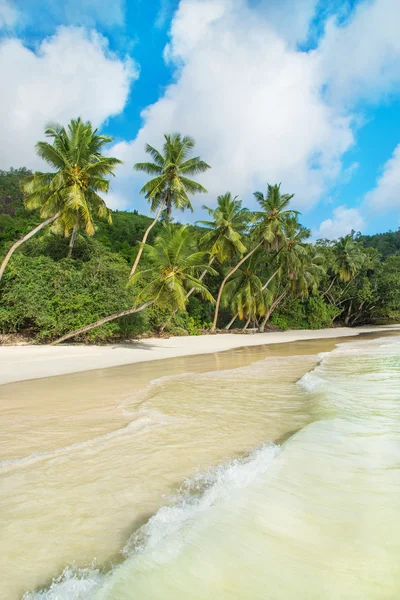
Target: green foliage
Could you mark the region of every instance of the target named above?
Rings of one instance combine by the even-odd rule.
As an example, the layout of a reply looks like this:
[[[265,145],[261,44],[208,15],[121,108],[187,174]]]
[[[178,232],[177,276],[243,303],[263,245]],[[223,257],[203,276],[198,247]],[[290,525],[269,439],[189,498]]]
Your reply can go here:
[[[263,313],[272,307],[270,323],[282,329],[315,329],[340,324],[357,325],[400,321],[400,232],[371,236],[348,236],[336,242],[320,240],[314,245],[307,243],[308,232],[298,223],[296,214],[288,209],[289,197],[281,196],[277,186],[270,186],[269,197],[260,196],[261,205],[273,213],[274,226],[259,214],[253,219],[229,193],[219,197],[217,208],[208,210],[212,220],[199,227],[157,223],[151,233],[132,286],[127,286],[130,268],[137,254],[142,237],[152,220],[135,212],[113,212],[113,225],[95,220],[95,233],[92,238],[82,231],[76,238],[73,258],[67,258],[68,239],[47,228],[21,246],[11,259],[0,284],[0,330],[4,333],[21,333],[39,341],[48,341],[107,316],[133,307],[142,299],[158,296],[157,304],[139,313],[112,321],[87,333],[81,340],[92,341],[130,337],[145,333],[156,333],[164,328],[168,334],[195,335],[211,327],[215,309],[210,296],[216,298],[224,277],[238,261],[243,250],[262,239],[264,244],[235,273],[226,285],[220,319],[221,326],[227,324],[240,306],[244,319],[234,324],[242,327],[249,313],[261,321]],[[20,182],[30,173],[22,168],[6,172],[0,170],[0,254],[4,254],[11,244],[42,221],[37,211],[26,211]],[[211,269],[207,267],[210,254],[198,251],[200,247],[216,255]],[[194,284],[195,292],[188,298],[184,297]],[[208,270],[203,281],[197,280],[204,269]],[[253,232],[251,237],[247,229],[252,223]],[[279,238],[278,243],[270,236],[271,232]],[[286,291],[281,301],[272,305]]]
[[[0,309],[0,328],[3,333],[14,333],[25,332],[35,336],[39,340],[49,340],[54,338],[116,311],[132,306],[135,294],[126,285],[129,269],[119,257],[104,253],[95,253],[85,262],[79,260],[65,259],[55,261],[51,257],[42,255],[30,256],[20,254],[15,256],[4,276],[1,290],[2,298]],[[144,312],[110,323],[89,333],[88,340],[102,340],[112,335],[123,336],[141,333],[147,329],[148,323]]]
[[[400,229],[395,232],[390,231],[385,233],[377,234],[369,236],[359,236],[357,239],[367,248],[376,248],[383,259],[385,259],[390,256],[396,254],[400,254]]]

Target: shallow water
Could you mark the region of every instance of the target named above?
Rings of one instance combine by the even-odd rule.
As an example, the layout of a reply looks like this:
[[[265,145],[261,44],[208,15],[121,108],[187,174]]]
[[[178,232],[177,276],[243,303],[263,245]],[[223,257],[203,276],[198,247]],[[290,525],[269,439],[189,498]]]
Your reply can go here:
[[[41,589],[24,597],[30,600],[158,600],[248,599],[398,599],[400,591],[400,403],[400,337],[342,343],[335,349],[334,341],[306,342],[187,358],[3,386],[2,423],[7,423],[7,439],[3,438],[0,480],[1,547],[8,549],[2,560],[2,598],[18,599],[26,590]]]

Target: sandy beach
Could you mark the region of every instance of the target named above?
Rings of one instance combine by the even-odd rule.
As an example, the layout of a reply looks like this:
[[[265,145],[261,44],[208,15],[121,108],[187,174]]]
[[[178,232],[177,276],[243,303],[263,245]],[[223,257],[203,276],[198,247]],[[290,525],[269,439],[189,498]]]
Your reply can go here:
[[[269,332],[262,334],[226,334],[173,337],[166,339],[152,338],[121,344],[98,346],[72,345],[52,346],[48,345],[36,346],[0,346],[0,384],[59,375],[96,369],[183,356],[218,352],[246,346],[254,346],[313,339],[347,337],[364,333],[384,331],[400,331],[400,325],[377,327],[337,328],[314,330],[296,330],[281,332]]]

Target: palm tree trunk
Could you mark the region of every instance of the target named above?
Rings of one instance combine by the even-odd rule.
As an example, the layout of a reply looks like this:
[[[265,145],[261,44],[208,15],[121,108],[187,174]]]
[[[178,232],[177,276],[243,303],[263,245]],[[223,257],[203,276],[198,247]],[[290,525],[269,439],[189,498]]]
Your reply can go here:
[[[158,221],[167,198],[167,194],[166,194],[163,201],[160,206],[158,210],[154,219],[147,229],[142,239],[140,248],[136,257],[130,273],[130,279],[134,275],[144,248],[144,244],[146,243],[148,236],[151,230],[155,225]]]
[[[244,327],[243,330],[246,330],[247,329],[250,322],[251,317],[248,317],[248,318]]]
[[[74,225],[71,235],[69,243],[69,247],[67,257],[70,258],[71,258],[73,249],[75,242],[78,230],[78,225]]]
[[[336,277],[334,277],[331,283],[326,291],[321,294],[323,296],[327,295],[332,287],[336,280]]]
[[[351,314],[352,305],[353,301],[351,299],[350,302],[348,309],[347,314],[344,321],[345,325],[347,326],[349,322]]]
[[[54,341],[51,345],[56,345],[61,343],[66,340],[86,332],[106,323],[121,317],[129,315],[140,312],[153,304],[154,304],[155,300],[151,300],[136,308],[126,310],[103,318],[93,323],[78,329],[70,333],[69,333]]]
[[[239,313],[236,313],[228,324],[225,328],[227,330],[229,330],[232,325],[239,315]]]
[[[284,298],[287,295],[288,289],[287,287],[280,296],[276,299],[267,312],[259,329],[259,332],[264,333],[266,324],[270,317],[272,313],[278,305]]]
[[[160,327],[159,333],[161,334],[164,332],[165,328],[172,318],[176,313],[180,309],[176,309],[161,328]],[[208,271],[209,270],[205,269],[200,276],[199,279],[201,281],[203,280]],[[211,266],[214,261],[217,255],[213,255],[215,256],[212,256],[207,266]],[[191,288],[191,290],[187,293],[186,298],[186,299],[190,297],[191,295],[195,290],[195,288]]]
[[[238,268],[262,245],[264,241],[261,241],[237,263],[237,264],[227,275],[222,282],[219,290],[216,305],[214,318],[213,325],[210,331],[215,333],[218,317],[220,304],[223,290],[227,281],[231,275],[235,273]]]
[[[267,288],[269,284],[278,273],[279,271],[279,267],[271,276],[268,280],[262,287],[262,291],[263,291]]]
[[[172,203],[170,195],[168,198],[167,205],[167,221],[169,222],[171,221],[172,207]]]
[[[205,269],[200,276],[199,279],[201,281],[203,280],[208,271],[209,270]],[[208,265],[209,266],[211,266],[216,258],[216,255],[213,255],[210,259]],[[195,288],[191,288],[191,290],[187,293],[186,298],[189,298],[195,290]]]
[[[60,213],[56,213],[56,214],[45,221],[32,230],[26,235],[16,242],[13,245],[8,252],[2,263],[0,267],[0,281],[5,269],[12,255],[17,248],[26,241],[32,237],[42,229],[53,222],[58,218]]]

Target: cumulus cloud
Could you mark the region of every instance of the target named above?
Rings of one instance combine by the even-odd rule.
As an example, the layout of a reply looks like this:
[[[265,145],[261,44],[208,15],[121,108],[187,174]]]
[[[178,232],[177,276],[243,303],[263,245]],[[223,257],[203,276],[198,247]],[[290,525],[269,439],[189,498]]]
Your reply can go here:
[[[314,239],[325,238],[333,240],[351,233],[352,230],[357,231],[362,231],[366,225],[365,221],[357,208],[348,208],[344,204],[334,209],[332,218],[327,219],[322,222],[317,230],[313,232]]]
[[[0,125],[3,141],[0,150],[0,168],[24,165],[31,168],[43,168],[32,147],[39,139],[43,139],[43,130],[47,123],[53,121],[65,124],[72,118],[79,116],[91,120],[95,126],[99,126],[111,116],[120,113],[126,104],[131,82],[139,75],[132,59],[121,60],[110,52],[105,38],[93,31],[87,32],[81,28],[60,27],[54,36],[44,39],[35,52],[28,48],[18,39],[3,39],[0,45],[0,78],[4,83],[0,97]]]
[[[18,10],[7,0],[0,0],[0,31],[3,29],[12,29],[16,23],[18,19],[19,15]]]
[[[134,141],[118,144],[114,151],[126,160],[129,165],[142,158],[145,141],[158,146],[162,143],[162,133],[177,130],[194,136],[197,142],[197,151],[214,168],[201,178],[213,198],[228,189],[236,194],[247,195],[256,189],[264,189],[267,182],[284,181],[284,191],[296,193],[296,205],[301,208],[309,207],[319,199],[328,181],[333,181],[340,171],[340,156],[353,142],[349,119],[322,100],[320,92],[321,84],[318,60],[314,53],[297,52],[275,31],[263,6],[252,10],[245,0],[182,0],[171,26],[171,40],[166,50],[166,57],[176,67],[176,80],[168,87],[160,100],[143,111],[143,126]],[[203,203],[204,198],[198,198],[197,203]]]
[[[361,99],[375,101],[383,95],[400,90],[400,61],[399,0],[370,0],[359,3],[348,22],[340,24],[333,18],[326,24],[324,37],[318,48],[321,70],[328,84],[328,93],[335,102],[354,102]]]
[[[372,213],[386,213],[392,210],[396,210],[400,215],[400,143],[395,149],[391,158],[384,165],[382,174],[378,179],[375,188],[366,194],[365,199],[365,205]]]

